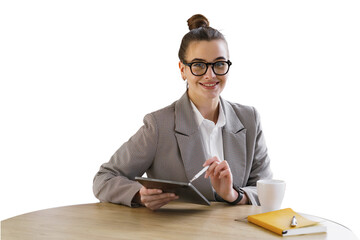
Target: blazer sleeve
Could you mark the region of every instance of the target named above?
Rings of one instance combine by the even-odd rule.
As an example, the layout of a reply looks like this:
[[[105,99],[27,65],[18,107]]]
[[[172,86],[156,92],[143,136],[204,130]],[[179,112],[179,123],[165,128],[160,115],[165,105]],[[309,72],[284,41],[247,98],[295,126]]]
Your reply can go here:
[[[158,131],[155,119],[152,114],[149,114],[144,117],[144,125],[126,142],[118,149],[108,162],[101,165],[100,169],[95,176],[93,182],[93,191],[95,196],[102,202],[109,202],[131,206],[132,206],[132,200],[135,195],[143,185],[133,180],[137,176],[142,176],[151,165],[155,155],[157,147]]]
[[[261,179],[271,179],[273,175],[270,166],[270,159],[268,155],[268,152],[265,140],[260,121],[260,117],[255,108],[253,108],[254,112],[256,127],[256,132],[254,150],[254,155],[250,175],[247,182],[246,187],[242,188],[248,196],[249,200],[252,205],[260,205],[257,192],[256,186],[256,182]]]

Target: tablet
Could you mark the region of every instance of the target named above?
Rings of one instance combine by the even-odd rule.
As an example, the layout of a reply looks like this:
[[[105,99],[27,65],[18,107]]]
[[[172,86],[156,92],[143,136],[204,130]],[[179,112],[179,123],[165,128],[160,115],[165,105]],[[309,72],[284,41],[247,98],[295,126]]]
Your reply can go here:
[[[169,193],[175,193],[178,197],[179,195],[179,201],[195,203],[197,204],[210,205],[210,202],[194,187],[191,183],[187,183],[167,180],[156,179],[139,177],[134,177],[136,178],[134,179],[147,188],[154,189],[160,189],[164,192]]]

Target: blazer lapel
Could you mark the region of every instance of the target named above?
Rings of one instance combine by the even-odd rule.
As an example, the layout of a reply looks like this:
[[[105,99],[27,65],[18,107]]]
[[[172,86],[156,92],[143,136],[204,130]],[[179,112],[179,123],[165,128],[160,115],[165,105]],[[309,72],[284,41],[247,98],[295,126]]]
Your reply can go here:
[[[226,124],[223,129],[223,138],[224,158],[228,163],[230,167],[233,176],[233,180],[235,184],[241,187],[245,183],[246,165],[246,130],[241,122],[230,104],[222,99],[221,98],[221,103],[223,107],[226,118]]]
[[[187,92],[178,100],[175,106],[175,135],[177,139],[178,144],[181,156],[184,166],[187,177],[189,180],[195,176],[197,172],[203,168],[203,164],[206,160],[204,149],[202,146],[203,143],[201,135],[197,125]],[[193,184],[206,198],[210,200],[214,200],[214,196],[210,181],[209,179],[206,179],[202,176],[193,182]]]

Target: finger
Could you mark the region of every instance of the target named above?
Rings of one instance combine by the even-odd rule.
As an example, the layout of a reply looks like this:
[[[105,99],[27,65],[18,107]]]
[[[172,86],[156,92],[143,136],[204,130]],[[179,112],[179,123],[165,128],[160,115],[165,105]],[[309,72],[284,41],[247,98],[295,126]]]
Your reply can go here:
[[[215,169],[219,163],[217,162],[212,162],[212,163],[206,172],[205,177],[207,178],[208,176],[212,176],[214,172]]]
[[[161,199],[154,201],[151,202],[150,204],[151,204],[153,208],[159,208],[168,203],[179,198],[178,196],[171,196],[173,197],[169,197],[167,198]]]
[[[214,170],[214,176],[218,176],[220,173],[221,172],[227,169],[230,169],[229,166],[225,160],[223,161],[222,162],[218,164]]]
[[[162,190],[160,189],[147,189],[146,187],[142,187],[139,192],[140,194],[140,200],[141,204],[145,205],[145,204],[153,199],[154,199],[154,196],[158,196],[162,193]],[[156,197],[155,198],[156,199]]]
[[[162,192],[162,190],[160,189],[147,189],[147,195],[155,195],[163,193]]]
[[[146,205],[148,203],[155,202],[159,201],[160,202],[167,199],[171,199],[177,196],[173,193],[165,193],[163,194],[151,195],[147,195],[141,196],[141,201]]]
[[[226,170],[220,172],[219,177],[220,178],[228,178],[232,176],[231,173],[230,169],[226,169]]]
[[[208,168],[206,176],[212,175],[212,174],[214,170],[221,161],[215,156],[216,157],[211,158],[207,160],[209,162],[206,164],[209,164],[209,168]]]
[[[152,210],[155,210],[165,205],[171,201],[178,199],[179,197],[173,194],[172,195],[168,194],[169,195],[164,194],[162,194],[166,196],[161,196],[165,198],[161,198],[147,202],[144,205],[148,208]]]
[[[203,167],[210,165],[214,162],[216,161],[219,162],[221,161],[215,156],[213,157],[208,159],[204,162]]]
[[[150,189],[143,187],[140,190],[140,195],[150,195],[161,194],[162,192],[162,190],[160,189]]]
[[[156,210],[169,203],[170,202],[160,202],[162,203],[153,204],[155,203],[150,203],[145,205],[146,207],[152,210]]]

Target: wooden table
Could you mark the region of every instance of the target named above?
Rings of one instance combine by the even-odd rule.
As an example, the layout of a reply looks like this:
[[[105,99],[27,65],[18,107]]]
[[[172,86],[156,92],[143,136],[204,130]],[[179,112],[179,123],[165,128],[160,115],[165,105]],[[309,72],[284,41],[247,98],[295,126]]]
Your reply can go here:
[[[145,208],[133,208],[107,203],[99,203],[69,206],[38,211],[21,215],[2,221],[1,232],[2,240],[25,240],[32,239],[36,240],[65,239],[87,240],[96,239],[175,239],[259,239],[284,239],[284,238],[250,223],[245,219],[248,215],[260,213],[260,207],[254,206],[230,206],[223,203],[214,203],[210,206],[173,202],[156,211],[152,211]],[[328,232],[324,233],[291,237],[285,237],[292,239],[342,239],[346,240],[357,239],[351,231],[342,225],[327,220],[324,224],[328,226]],[[235,219],[243,219],[236,222]]]

